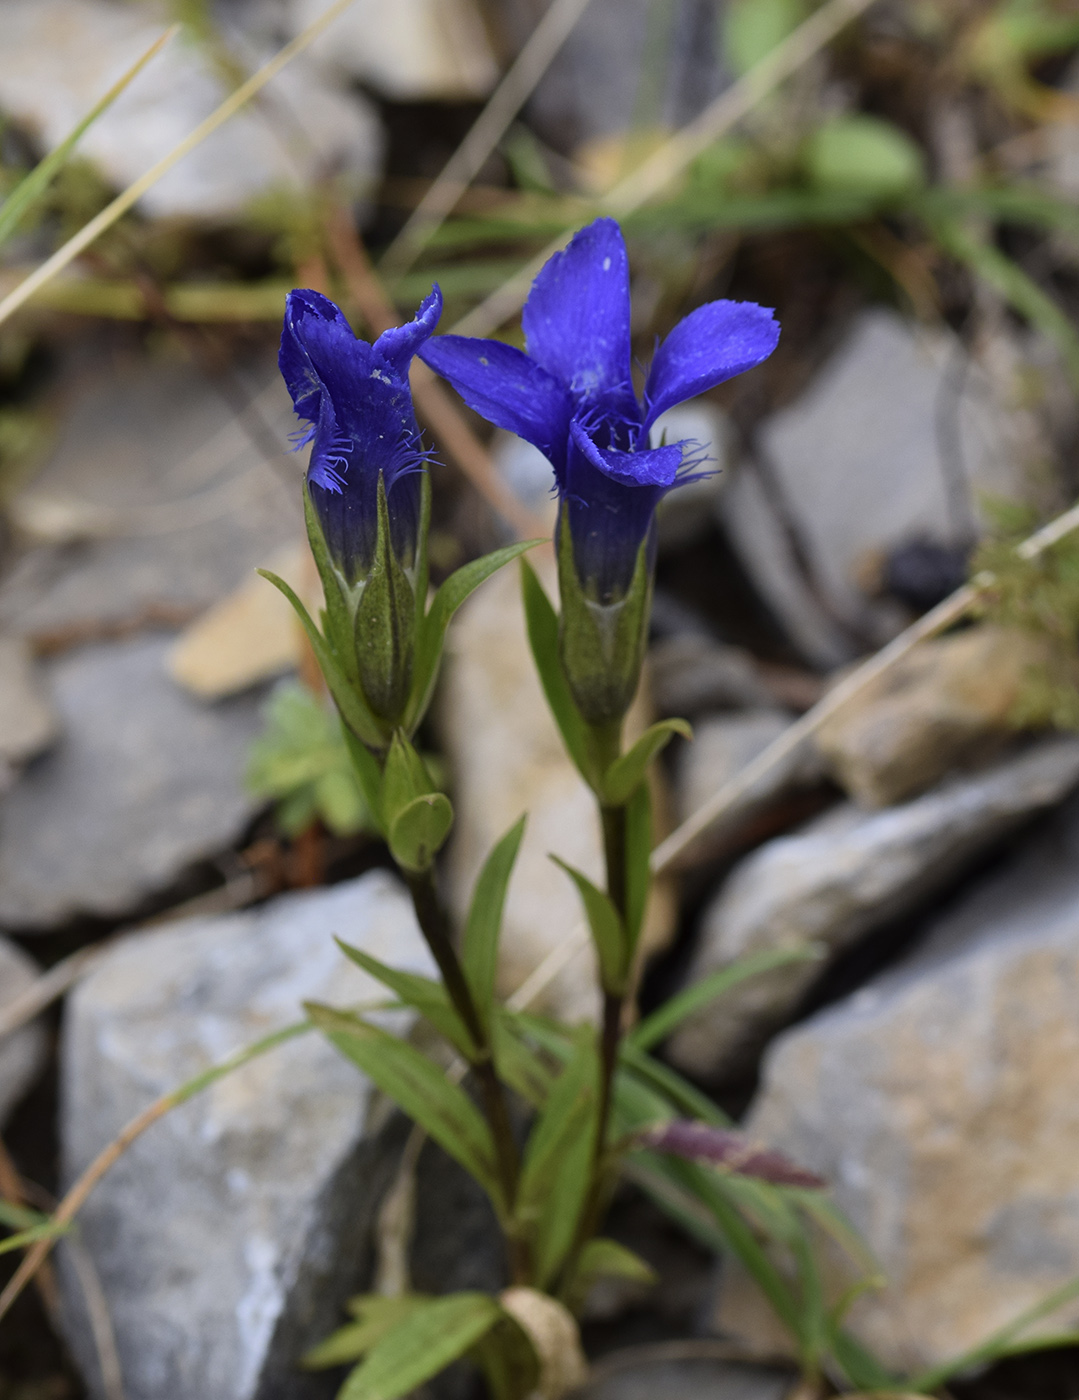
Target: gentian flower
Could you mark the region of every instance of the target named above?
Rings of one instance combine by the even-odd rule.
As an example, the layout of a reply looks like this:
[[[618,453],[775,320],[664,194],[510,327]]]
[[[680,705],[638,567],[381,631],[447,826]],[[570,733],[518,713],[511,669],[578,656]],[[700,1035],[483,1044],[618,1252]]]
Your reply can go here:
[[[618,614],[632,593],[641,594],[651,573],[655,509],[667,491],[700,475],[701,456],[686,442],[650,447],[650,429],[662,412],[761,363],[774,350],[780,331],[771,311],[752,303],[723,300],[703,305],[684,318],[658,346],[639,402],[632,383],[628,258],[621,231],[615,221],[602,217],[577,233],[565,250],[552,256],[536,278],[522,314],[527,353],[500,342],[447,335],[428,342],[419,353],[480,415],[536,445],[551,461],[560,501],[559,546],[564,666],[585,717],[600,724],[623,713],[636,686],[647,621],[647,598],[637,597],[632,621]],[[593,619],[594,638],[583,621],[575,640],[566,633],[571,606],[576,617]]]
[[[387,735],[403,719],[413,678],[417,600],[426,591],[424,545],[420,537],[424,516],[426,452],[422,446],[408,383],[409,366],[416,351],[431,336],[441,312],[441,295],[436,285],[411,322],[384,332],[372,345],[356,338],[339,308],[314,290],[292,290],[288,298],[278,362],[298,415],[310,425],[298,444],[313,443],[306,479],[309,536],[326,595],[326,614],[334,655]]]
[[[426,460],[409,390],[408,373],[413,356],[433,332],[442,310],[441,293],[436,285],[411,322],[384,332],[372,345],[356,337],[336,304],[313,290],[293,290],[288,296],[278,363],[298,416],[310,425],[297,445],[313,442],[306,483],[332,562],[349,589],[364,581],[374,565],[378,530],[378,482],[384,480],[393,553],[404,569],[412,569],[416,559],[421,512],[422,470]]]

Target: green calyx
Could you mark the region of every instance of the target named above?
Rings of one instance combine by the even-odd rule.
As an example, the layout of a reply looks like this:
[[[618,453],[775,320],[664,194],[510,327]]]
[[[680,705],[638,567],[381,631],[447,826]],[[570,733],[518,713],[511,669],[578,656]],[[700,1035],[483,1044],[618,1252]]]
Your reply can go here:
[[[374,562],[360,592],[354,623],[354,638],[359,680],[372,710],[390,724],[396,724],[403,714],[411,689],[416,613],[416,600],[411,582],[392,549],[384,478],[380,473],[377,496],[377,536]]]
[[[640,547],[631,584],[622,600],[604,605],[587,597],[576,571],[567,508],[564,504],[558,539],[558,571],[561,606],[559,650],[565,674],[580,713],[591,726],[604,727],[620,722],[637,692],[646,644],[652,589],[646,542]]]

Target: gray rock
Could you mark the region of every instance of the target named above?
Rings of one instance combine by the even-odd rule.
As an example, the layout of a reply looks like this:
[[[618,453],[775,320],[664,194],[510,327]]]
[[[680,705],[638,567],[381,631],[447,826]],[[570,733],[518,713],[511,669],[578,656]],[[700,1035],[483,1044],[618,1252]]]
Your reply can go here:
[[[296,424],[281,378],[265,364],[249,367],[250,376],[267,385],[254,404],[280,448],[278,459],[268,462],[231,406],[200,372],[186,366],[115,356],[81,374],[51,459],[12,503],[12,517],[22,533],[40,544],[23,555],[0,587],[0,627],[63,644],[124,627],[185,621],[232,591],[273,553],[302,536],[299,462],[288,453],[287,435]]]
[[[740,466],[718,504],[735,548],[765,597],[808,659],[826,667],[848,659],[859,649],[849,628],[869,642],[880,644],[901,627],[904,616],[896,606],[870,602],[856,585],[857,573],[873,555],[917,536],[948,543],[964,537],[976,525],[970,501],[979,491],[1015,497],[1024,488],[1016,420],[1006,412],[1003,392],[986,393],[987,376],[950,334],[921,332],[889,311],[862,312],[841,347],[798,401],[774,416],[762,431],[761,444],[828,609],[809,595],[778,514],[758,472]],[[954,403],[956,445],[948,456],[941,432],[942,407]]]
[[[312,1384],[294,1371],[301,1351],[339,1324],[341,1303],[364,1265],[365,1237],[388,1171],[387,1147],[378,1140],[369,1082],[323,1039],[311,1033],[249,1063],[157,1122],[103,1179],[80,1216],[80,1239],[93,1260],[113,1323],[127,1400],[247,1400],[306,1396]],[[432,968],[406,896],[389,874],[375,872],[330,889],[286,895],[258,909],[132,935],[106,956],[68,1002],[62,1044],[62,1143],[65,1180],[72,1180],[131,1118],[154,1099],[259,1038],[300,1019],[305,998],[352,1006],[383,998],[383,990],[345,959],[333,942],[334,933],[395,966],[429,974]],[[95,1394],[100,1394],[93,1349],[73,1270],[64,1270],[67,1338]]]
[[[909,1373],[972,1348],[1079,1273],[1079,897],[1079,803],[1073,798],[1053,821],[1036,832],[1016,857],[938,920],[922,950],[899,968],[784,1035],[768,1053],[761,1092],[748,1120],[748,1131],[831,1181],[835,1201],[862,1233],[889,1283],[884,1291],[861,1296],[850,1317],[858,1334],[887,1363]],[[719,1324],[759,1345],[770,1346],[769,1327],[752,1286],[733,1268],[723,1288]],[[1079,1302],[1072,1300],[1025,1331],[1024,1337],[1072,1331],[1079,1323]]]
[[[47,748],[58,732],[57,717],[42,686],[29,649],[24,640],[18,637],[0,636],[0,764],[18,764]]]
[[[630,1351],[623,1365],[617,1365],[619,1358],[617,1352],[599,1364],[600,1377],[573,1395],[575,1400],[654,1400],[658,1396],[665,1400],[781,1400],[790,1393],[796,1376],[781,1369],[699,1357],[674,1360],[649,1360]]]
[[[0,1039],[0,1130],[4,1124],[10,1112],[31,1086],[44,1064],[46,1050],[45,1033],[41,1024],[30,1022]],[[35,962],[10,940],[0,937],[0,1011],[16,999],[34,982],[40,971]]]
[[[723,88],[726,76],[718,59],[718,8],[704,0],[694,0],[658,13],[646,0],[592,0],[538,86],[529,107],[530,118],[547,139],[564,151],[596,138],[622,135],[636,126],[675,128],[695,116]],[[517,48],[536,23],[536,8],[525,0],[505,0],[499,14]]]
[[[906,805],[870,813],[848,803],[825,814],[798,833],[773,840],[742,861],[703,917],[700,945],[689,975],[692,982],[751,953],[816,943],[826,955],[834,955],[946,884],[980,851],[1038,813],[1061,801],[1079,781],[1079,739],[1051,738],[981,774],[955,780]],[[790,964],[746,981],[683,1026],[671,1041],[671,1058],[681,1067],[703,1077],[719,1076],[743,1065],[759,1049],[768,1033],[788,1018],[820,970],[816,962]]]
[[[260,103],[250,104],[171,169],[143,198],[141,205],[149,214],[218,217],[239,214],[256,194],[271,186],[310,184],[331,170],[350,179],[357,191],[378,175],[381,159],[381,131],[376,111],[363,97],[339,87],[325,68],[302,54],[275,78]],[[56,147],[99,99],[163,31],[162,21],[140,7],[107,0],[4,0],[4,43],[0,51],[0,105],[50,149]],[[173,40],[84,135],[79,150],[97,165],[108,182],[120,188],[130,184],[174,148],[224,99],[228,90],[209,56],[195,43]],[[252,68],[270,55],[268,51],[244,56]]]
[[[731,430],[727,419],[718,406],[708,399],[698,398],[676,406],[661,415],[652,426],[650,438],[653,445],[682,441],[688,442],[687,455],[701,463],[695,470],[699,476],[666,496],[660,504],[657,515],[658,547],[661,555],[686,548],[707,534],[712,527],[712,516],[718,499],[729,479],[727,468],[729,463]]]
[[[692,716],[704,711],[724,709],[767,708],[774,705],[774,696],[760,676],[751,654],[740,648],[717,642],[704,635],[684,633],[663,640],[649,650],[649,669],[653,696],[658,712],[664,715]]]
[[[311,47],[316,58],[328,67],[364,82],[386,97],[396,101],[477,99],[486,95],[498,79],[498,69],[480,10],[473,0],[395,0],[391,6],[376,0],[358,0],[335,22],[331,30]],[[324,11],[322,0],[287,0],[291,31],[297,32]]]
[[[25,770],[0,804],[0,925],[37,930],[84,912],[114,918],[177,878],[186,866],[228,847],[257,810],[242,781],[248,745],[261,728],[258,694],[208,705],[185,694],[164,672],[170,637],[157,635],[83,648],[52,660],[45,669],[64,731],[64,741]]]

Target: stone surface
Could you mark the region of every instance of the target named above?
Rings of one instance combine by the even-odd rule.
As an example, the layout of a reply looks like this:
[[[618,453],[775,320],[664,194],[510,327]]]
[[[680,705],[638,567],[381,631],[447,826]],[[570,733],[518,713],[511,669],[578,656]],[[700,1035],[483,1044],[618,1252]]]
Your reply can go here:
[[[1079,739],[1051,738],[981,774],[956,780],[910,803],[881,812],[867,812],[847,803],[812,821],[798,833],[772,840],[742,861],[703,915],[698,948],[689,976],[694,982],[748,954],[816,943],[824,956],[834,956],[871,930],[904,913],[953,878],[976,855],[1022,823],[1063,799],[1079,782]],[[788,1019],[821,969],[817,962],[790,964],[746,981],[689,1022],[673,1037],[669,1051],[678,1066],[706,1079],[742,1068],[761,1047],[767,1035]]]
[[[44,669],[64,731],[64,741],[25,770],[0,803],[0,927],[39,929],[83,913],[115,918],[176,879],[190,863],[210,857],[236,840],[256,810],[242,783],[248,745],[261,728],[260,697],[254,693],[212,706],[188,697],[164,672],[170,637],[151,635],[81,648],[50,661]]]
[[[594,798],[566,756],[542,694],[526,637],[517,569],[503,569],[467,601],[449,633],[446,671],[440,702],[440,723],[452,772],[456,826],[450,853],[450,878],[453,903],[462,914],[467,909],[475,877],[493,845],[525,811],[528,822],[507,896],[500,952],[499,985],[504,994],[512,993],[549,953],[584,924],[576,889],[549,858],[553,852],[599,883],[603,878],[602,850]],[[579,953],[549,984],[540,1005],[572,1021],[594,1016],[598,1007],[593,952],[586,936]],[[670,892],[662,884],[653,899],[642,938],[647,947],[661,945],[670,928]],[[533,550],[531,558],[552,597],[555,591],[553,560]]]
[[[169,675],[187,690],[203,699],[217,699],[232,695],[299,667],[304,637],[295,612],[286,598],[265,579],[256,573],[229,596],[221,600],[186,629],[173,646],[168,659]],[[315,617],[324,601],[309,546],[305,540],[266,560],[265,567],[291,584]]]
[[[0,1130],[4,1125],[9,1114],[33,1083],[44,1064],[46,1055],[46,1040],[44,1028],[38,1023],[34,1022],[23,1026],[0,1039]],[[34,982],[40,971],[36,963],[13,942],[0,936],[0,1012]]]
[[[983,758],[1014,732],[1008,721],[1019,699],[1027,672],[1048,659],[1047,644],[1029,633],[980,626],[922,644],[851,699],[818,730],[814,741],[835,777],[853,798],[868,807],[886,806],[925,790],[949,772]]]
[[[649,661],[653,696],[659,713],[672,716],[694,716],[702,711],[768,707],[774,704],[774,697],[757,670],[753,657],[741,648],[717,642],[702,634],[684,633],[664,639],[650,648]]]
[[[979,492],[1015,497],[1024,491],[1027,452],[1015,441],[1022,431],[994,377],[969,360],[951,334],[922,332],[887,310],[861,312],[842,345],[799,399],[764,425],[760,445],[827,604],[827,610],[811,596],[797,567],[775,503],[763,486],[761,473],[741,465],[720,498],[719,508],[735,548],[763,594],[807,658],[821,665],[836,665],[867,645],[879,645],[902,626],[903,614],[895,605],[868,602],[855,580],[867,557],[919,536],[945,542],[966,536],[975,526],[973,502]],[[946,412],[950,429],[941,432]]]
[[[477,99],[488,94],[499,73],[482,18],[474,0],[395,0],[391,6],[376,0],[357,0],[311,48],[317,60],[371,86],[384,96],[396,101]],[[297,32],[324,11],[324,0],[289,0],[290,28]]]
[[[266,363],[240,368],[238,375],[266,385],[253,404],[280,443],[280,457],[271,463],[258,451],[243,421],[203,374],[185,364],[105,354],[77,375],[53,456],[12,504],[13,522],[38,545],[23,554],[0,586],[0,623],[7,631],[66,642],[157,619],[172,624],[198,614],[245,581],[278,550],[303,536],[299,461],[288,453],[287,435],[296,425],[290,402],[278,375]]]
[[[191,152],[144,195],[141,206],[150,214],[216,217],[239,214],[255,195],[269,186],[307,184],[331,171],[348,177],[358,190],[377,176],[381,158],[381,133],[376,110],[356,93],[339,88],[325,68],[302,54],[273,80],[260,103],[247,106]],[[4,0],[4,43],[0,50],[0,105],[50,150],[59,144],[100,98],[165,29],[165,15],[112,0]],[[159,54],[82,138],[79,151],[97,165],[109,184],[124,188],[177,146],[227,96],[227,89],[198,45],[177,37]],[[250,55],[252,68],[270,54]]]
[[[590,0],[575,28],[539,84],[528,108],[530,120],[546,139],[565,152],[595,138],[617,135],[637,128],[676,128],[696,115],[724,85],[725,77],[718,59],[718,13],[713,5],[687,5],[659,13],[645,0]],[[519,48],[536,23],[537,8],[527,0],[503,0],[497,13],[515,47]]]
[[[629,1353],[624,1365],[617,1365],[618,1353],[600,1362],[600,1377],[573,1394],[573,1400],[664,1400],[782,1400],[789,1395],[795,1379],[793,1373],[778,1368],[748,1365],[730,1361],[700,1358],[669,1360],[652,1360]]]
[[[1073,798],[1052,821],[1036,830],[1019,853],[938,920],[920,951],[899,968],[781,1037],[766,1060],[762,1089],[748,1120],[749,1131],[831,1181],[836,1202],[862,1233],[890,1283],[885,1291],[862,1296],[851,1313],[852,1325],[885,1361],[909,1373],[972,1347],[1079,1273],[1079,865],[1079,803]],[[723,1291],[719,1325],[767,1345],[767,1328],[752,1288],[733,1271]],[[1024,1335],[1053,1334],[1079,1326],[1079,1303],[1074,1299]]]
[[[28,646],[22,638],[0,635],[0,765],[20,763],[47,748],[57,735],[58,727],[56,715],[43,687]]]
[[[385,1150],[374,1135],[370,1084],[321,1037],[309,1034],[249,1063],[156,1123],[102,1180],[80,1216],[80,1237],[96,1268],[114,1327],[128,1400],[231,1400],[308,1395],[313,1384],[294,1370],[300,1353],[340,1322],[338,1309],[364,1263],[364,1236],[386,1176]],[[382,999],[383,990],[344,958],[333,942],[334,933],[399,967],[430,974],[432,968],[403,890],[381,870],[330,889],[287,895],[257,909],[212,919],[189,920],[125,938],[69,999],[62,1038],[62,1136],[64,1175],[70,1182],[129,1120],[158,1096],[302,1015],[305,998],[347,1005]],[[72,1272],[64,1271],[67,1335],[88,1381],[100,1395],[94,1354]]]

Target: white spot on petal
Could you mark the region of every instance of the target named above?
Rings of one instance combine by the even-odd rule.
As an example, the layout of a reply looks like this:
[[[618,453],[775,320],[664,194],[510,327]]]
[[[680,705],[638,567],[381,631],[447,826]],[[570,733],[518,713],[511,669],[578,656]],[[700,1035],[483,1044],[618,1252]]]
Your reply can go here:
[[[611,258],[608,256],[604,258],[602,266],[604,272],[610,271],[611,265]]]

